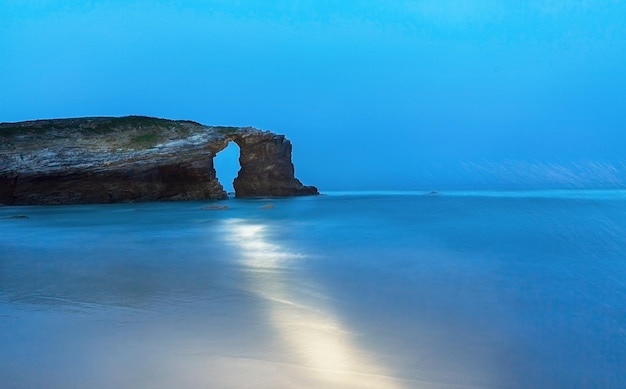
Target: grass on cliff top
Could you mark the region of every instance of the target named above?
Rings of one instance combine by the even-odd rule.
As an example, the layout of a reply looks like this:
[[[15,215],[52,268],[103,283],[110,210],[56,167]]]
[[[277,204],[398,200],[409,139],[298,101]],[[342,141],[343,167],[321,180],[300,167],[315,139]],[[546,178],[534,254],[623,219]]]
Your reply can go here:
[[[143,149],[153,147],[161,141],[161,137],[155,132],[152,132],[141,134],[130,139],[129,143],[126,145],[130,148],[135,149]]]
[[[213,129],[222,134],[227,134],[236,132],[240,129],[239,127],[231,126],[212,126]]]
[[[0,136],[5,137],[11,137],[30,134],[42,135],[48,132],[59,131],[68,131],[72,132],[76,131],[87,134],[92,134],[101,135],[127,129],[168,128],[182,128],[184,123],[191,124],[199,124],[191,121],[176,121],[158,118],[141,116],[126,116],[124,117],[100,117],[61,119],[40,120],[14,123],[0,123]]]

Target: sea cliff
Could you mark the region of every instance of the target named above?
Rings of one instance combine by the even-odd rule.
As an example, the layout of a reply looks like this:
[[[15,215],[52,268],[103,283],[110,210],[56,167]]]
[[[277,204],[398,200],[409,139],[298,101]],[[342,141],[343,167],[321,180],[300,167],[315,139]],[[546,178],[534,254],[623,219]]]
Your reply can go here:
[[[250,127],[207,126],[193,121],[171,120],[139,116],[122,117],[98,117],[40,120],[11,123],[0,123],[0,203],[5,205],[95,203],[207,199],[226,199],[227,194],[216,176],[213,158],[232,141],[240,146],[240,170],[234,184],[236,197],[294,196],[319,194],[315,187],[303,185],[294,175],[294,167],[291,159],[292,143],[283,135]]]

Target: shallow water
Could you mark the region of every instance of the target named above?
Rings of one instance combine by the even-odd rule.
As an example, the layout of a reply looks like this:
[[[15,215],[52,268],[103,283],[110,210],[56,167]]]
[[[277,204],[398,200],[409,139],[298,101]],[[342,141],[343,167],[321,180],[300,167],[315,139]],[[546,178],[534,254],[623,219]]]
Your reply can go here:
[[[541,192],[446,192],[434,197],[418,193],[333,193],[316,197],[263,200],[230,200],[228,210],[205,210],[202,202],[64,206],[0,207],[0,388],[290,388],[294,387],[371,388],[539,388],[626,388],[626,191],[547,191]],[[269,201],[274,209],[259,209]]]

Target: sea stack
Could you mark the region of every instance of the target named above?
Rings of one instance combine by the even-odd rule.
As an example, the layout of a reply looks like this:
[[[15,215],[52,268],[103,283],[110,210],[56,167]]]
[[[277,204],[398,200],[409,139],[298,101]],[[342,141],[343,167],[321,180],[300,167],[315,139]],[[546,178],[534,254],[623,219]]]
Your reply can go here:
[[[13,205],[99,203],[213,199],[227,199],[227,193],[217,178],[212,159],[232,141],[240,146],[240,170],[234,182],[235,197],[297,196],[318,194],[317,188],[303,185],[294,175],[291,142],[283,135],[250,127],[207,126],[193,121],[172,120],[139,116],[121,117],[94,117],[27,121],[14,123],[0,123],[0,204]]]

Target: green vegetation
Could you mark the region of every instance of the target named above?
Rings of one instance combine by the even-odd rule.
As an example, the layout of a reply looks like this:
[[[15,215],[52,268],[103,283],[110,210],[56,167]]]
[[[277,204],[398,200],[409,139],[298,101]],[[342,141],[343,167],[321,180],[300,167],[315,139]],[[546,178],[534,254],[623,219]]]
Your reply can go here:
[[[182,129],[184,123],[190,124],[195,122],[187,121],[175,121],[159,118],[140,116],[128,116],[124,117],[99,117],[43,120],[16,123],[6,123],[0,124],[0,136],[5,137],[13,137],[19,135],[37,135],[52,131],[77,131],[85,133],[102,134],[106,134],[120,130],[133,129],[155,128]]]
[[[120,150],[134,149],[139,150],[151,148],[169,139],[182,139],[188,136],[196,130],[201,128],[201,124],[191,121],[177,121],[151,117],[139,116],[128,116],[124,117],[93,117],[41,120],[13,123],[0,123],[0,147],[4,150],[15,150],[14,144],[23,143],[30,144],[36,141],[47,141],[66,138],[71,139],[85,138],[81,141],[93,144],[103,143]],[[236,131],[238,127],[218,127],[221,131],[228,132]]]
[[[129,148],[137,149],[141,149],[148,148],[152,147],[159,143],[160,139],[159,135],[154,132],[145,133],[131,138],[129,144],[128,143]]]
[[[213,126],[212,128],[216,130],[216,131],[220,133],[225,134],[233,133],[239,130],[239,127],[231,126]]]
[[[165,127],[180,126],[177,122],[170,120],[158,118],[151,117],[137,116],[128,116],[122,117],[111,118],[108,126],[106,126],[110,128],[129,127],[135,128],[148,127]]]
[[[0,125],[0,136],[7,138],[13,137],[22,134],[35,134],[44,133],[56,128],[53,124],[45,124],[40,126],[25,126],[13,125],[15,126],[7,125]]]

